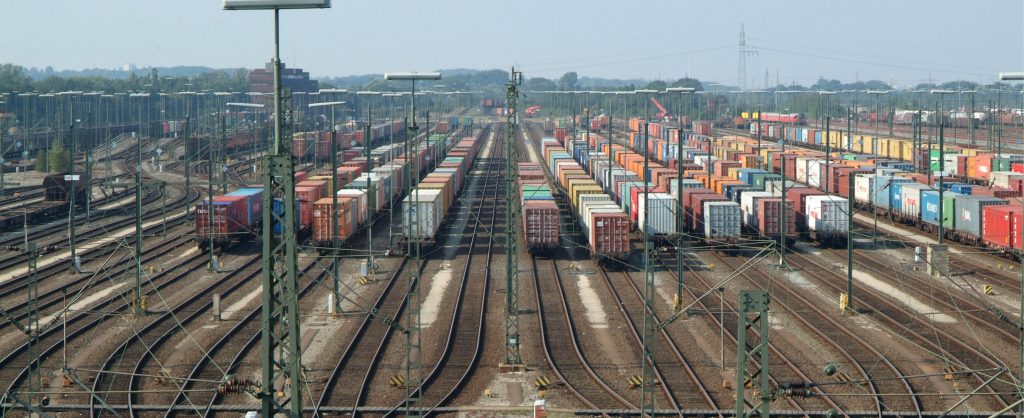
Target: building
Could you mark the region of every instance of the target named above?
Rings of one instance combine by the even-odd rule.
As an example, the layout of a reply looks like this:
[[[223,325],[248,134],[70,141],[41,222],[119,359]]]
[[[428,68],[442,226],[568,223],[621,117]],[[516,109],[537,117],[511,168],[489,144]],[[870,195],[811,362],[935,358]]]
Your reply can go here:
[[[299,68],[287,68],[282,62],[281,79],[283,88],[292,92],[317,92],[319,88],[318,80],[311,80],[308,73]],[[267,63],[265,68],[252,70],[249,75],[250,86],[251,92],[257,92],[271,94],[273,93],[273,67],[272,63]]]

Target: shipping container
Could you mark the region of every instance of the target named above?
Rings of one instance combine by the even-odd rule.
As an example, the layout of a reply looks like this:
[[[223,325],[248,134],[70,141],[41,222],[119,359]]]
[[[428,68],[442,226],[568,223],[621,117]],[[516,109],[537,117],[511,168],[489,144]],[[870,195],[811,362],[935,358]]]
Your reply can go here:
[[[807,227],[813,238],[824,243],[839,243],[846,238],[849,227],[849,200],[840,197],[829,195],[810,195],[805,197],[807,212]]]

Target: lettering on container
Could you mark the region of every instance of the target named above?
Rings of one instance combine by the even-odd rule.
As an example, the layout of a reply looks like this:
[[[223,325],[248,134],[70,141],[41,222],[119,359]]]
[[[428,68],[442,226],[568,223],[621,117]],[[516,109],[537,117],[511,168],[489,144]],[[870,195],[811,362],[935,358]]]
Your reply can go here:
[[[966,210],[962,210],[961,213],[961,217],[963,220],[970,221],[971,219],[970,212]]]

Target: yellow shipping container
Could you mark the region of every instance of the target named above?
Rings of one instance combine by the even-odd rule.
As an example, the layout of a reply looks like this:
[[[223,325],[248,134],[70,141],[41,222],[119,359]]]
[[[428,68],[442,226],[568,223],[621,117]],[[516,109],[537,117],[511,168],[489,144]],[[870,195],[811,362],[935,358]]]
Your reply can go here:
[[[901,146],[901,159],[908,162],[912,160],[914,153],[913,141],[900,140]]]
[[[603,193],[603,190],[599,186],[595,185],[582,185],[575,188],[572,193],[572,205],[574,208],[578,207],[579,196],[585,194],[592,194]]]
[[[980,150],[971,148],[966,148],[962,150],[961,149],[961,153],[968,156],[976,156]]]
[[[740,168],[744,168],[742,166],[738,167],[732,166],[731,167],[727,167],[727,169],[726,173],[720,173],[720,174],[733,179],[738,179],[738,173]]]
[[[898,139],[891,139],[889,142],[889,158],[894,159],[902,159],[902,147],[903,141]]]
[[[860,135],[860,141],[861,153],[870,154],[874,153],[873,142],[874,138],[870,136],[866,135]]]
[[[876,147],[878,156],[885,157],[889,157],[889,146],[890,138],[886,137],[879,137],[874,139],[877,142]]]

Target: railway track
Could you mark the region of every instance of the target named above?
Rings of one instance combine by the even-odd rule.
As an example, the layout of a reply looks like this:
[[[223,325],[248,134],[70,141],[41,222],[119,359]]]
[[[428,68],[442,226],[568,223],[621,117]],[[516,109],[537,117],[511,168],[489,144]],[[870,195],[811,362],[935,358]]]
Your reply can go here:
[[[67,317],[63,328],[53,324],[56,318],[39,333],[39,352],[40,364],[50,360],[64,345],[65,338],[62,334],[66,334],[67,341],[73,341],[77,338],[85,337],[87,333],[102,325],[119,320],[122,316],[128,312],[130,295],[133,290],[131,286],[124,286],[124,290],[114,292],[86,310]],[[4,393],[10,395],[21,386],[29,371],[30,358],[29,341],[15,348],[0,360],[0,381],[8,383]],[[174,285],[178,284],[178,280],[194,268],[200,268],[206,259],[200,253],[186,259],[181,265],[191,265],[184,274],[173,269],[158,273],[148,279],[148,288],[154,291],[162,291]],[[125,271],[134,270],[134,265],[123,266]]]
[[[584,354],[568,304],[557,263],[552,259],[539,263],[536,257],[532,257],[533,286],[538,306],[537,316],[546,362],[559,381],[564,383],[565,387],[589,409],[604,411],[613,411],[625,409],[637,409],[636,405],[621,395],[600,377]]]
[[[673,339],[665,329],[661,329],[656,333],[661,336],[662,344],[654,344],[654,351],[657,361],[656,376],[662,384],[661,385],[674,409],[678,410],[683,408],[696,409],[692,405],[702,402],[706,408],[712,410],[719,410],[720,406],[713,398],[706,386],[697,375],[692,363],[685,356]],[[641,336],[637,327],[642,328],[642,321],[635,320],[637,315],[641,316],[645,309],[643,292],[627,272],[619,272],[620,280],[613,282],[607,271],[601,268],[601,275],[615,299],[616,305],[621,307],[621,311],[639,345]],[[629,289],[636,298],[623,298],[617,289]],[[656,324],[661,322],[653,308],[646,310]],[[670,370],[662,374],[661,369]]]
[[[43,291],[38,296],[38,309],[43,310],[54,306],[60,303],[63,292],[74,294],[87,287],[89,283],[66,283]],[[0,299],[8,299],[25,293],[31,279],[30,275],[22,274],[0,284]],[[57,279],[67,272],[68,265],[66,261],[53,263],[39,268],[37,274],[37,280],[42,284],[44,280]],[[79,250],[79,256],[89,254],[91,260],[100,260],[113,254],[119,249],[119,243],[115,240],[108,244],[97,248]],[[83,238],[94,236],[98,237],[104,233],[109,233],[109,229],[124,228],[134,223],[134,219],[124,219],[96,229],[94,233],[86,234]],[[19,321],[27,317],[29,301],[25,300],[5,307],[8,312],[20,312],[11,316]],[[27,263],[28,255],[20,253],[14,257],[10,257],[0,262],[7,269],[23,263]],[[180,239],[160,243],[157,247],[167,250],[184,248],[187,244]],[[182,216],[168,221],[167,227],[172,228],[185,224],[186,220]],[[156,253],[143,258],[144,262],[154,261],[167,253]],[[183,195],[177,204],[187,204],[196,198]],[[163,226],[155,225],[143,230],[151,232],[158,230]],[[94,276],[101,277],[112,269],[105,268]],[[148,215],[150,219],[159,215],[156,210]],[[88,259],[82,268],[87,268]]]
[[[693,281],[685,288],[686,300],[695,301],[695,309],[707,312],[717,312],[719,307],[711,307],[702,299],[696,299],[702,295],[713,294],[719,288],[691,266],[687,265],[691,276],[695,277],[701,286],[694,286]],[[776,374],[770,377],[770,382],[778,388],[781,379],[788,381],[814,381],[801,371],[799,367],[788,358],[781,349],[774,344],[769,344],[769,350],[774,357],[780,359],[785,366],[784,371],[779,372],[780,368],[775,368]],[[721,306],[727,311],[718,316],[708,315],[713,327],[724,330],[724,337],[728,339],[734,350],[737,345],[736,333],[738,313],[733,303],[729,302]],[[821,410],[832,408],[838,409],[838,405],[830,398],[826,396],[821,396],[813,399],[817,406],[824,406]],[[811,411],[815,409],[806,407],[791,397],[783,397],[784,401],[796,411]],[[673,268],[669,267],[663,258],[657,257],[658,261],[674,280],[679,280]]]
[[[378,318],[368,315],[355,332],[342,354],[324,386],[323,392],[316,404],[314,415],[318,416],[323,412],[323,408],[333,408],[350,409],[354,415],[366,398],[368,391],[368,385],[374,377],[392,335],[393,327],[385,324]],[[408,299],[405,292],[412,286],[421,286],[422,280],[410,284],[402,290],[396,290],[394,285],[400,275],[397,271],[395,275],[389,279],[381,295],[374,304],[373,311],[382,313],[390,318],[399,318],[407,306]],[[407,266],[407,268],[417,268],[421,276],[427,263],[434,260],[437,255],[429,255],[417,266]],[[464,231],[449,231],[451,223],[446,222],[439,235],[460,234]],[[362,376],[362,378],[341,380],[341,376]],[[473,308],[459,311],[474,315]],[[468,172],[464,182],[467,186],[471,180]],[[466,197],[461,197],[456,201],[462,201]],[[473,357],[479,357],[477,352]],[[457,314],[453,319],[459,318]],[[490,169],[496,168],[492,165]]]
[[[491,279],[491,265],[497,216],[501,202],[501,176],[504,171],[504,129],[494,131],[491,156],[477,159],[475,166],[470,172],[484,170],[483,175],[477,174],[467,187],[476,189],[475,204],[469,205],[466,196],[460,198],[459,214],[475,210],[473,214],[465,216],[472,225],[472,234],[463,240],[469,253],[461,277],[459,290],[444,347],[437,363],[423,379],[422,384],[414,390],[421,394],[421,405],[425,406],[424,415],[429,416],[456,396],[468,381],[481,355],[485,330],[486,311]],[[378,375],[371,379],[374,387],[380,387],[384,378]],[[479,254],[478,238],[486,241],[483,254]],[[491,131],[488,125],[481,134],[483,141]],[[402,405],[398,404],[388,414],[394,414]],[[482,176],[484,184],[479,188],[475,187]],[[483,213],[489,208],[490,215]]]
[[[882,293],[868,286],[855,284],[858,306],[870,306],[876,317],[888,324],[895,334],[907,336],[915,344],[934,356],[957,378],[962,378],[958,371],[983,370],[1008,370],[1007,365],[989,354],[966,343],[961,337],[957,336],[928,320],[923,319],[919,313],[913,312],[892,300],[892,295]],[[845,275],[841,275],[831,266],[826,265],[815,257],[808,257],[803,254],[798,253],[793,255],[801,265],[812,266],[818,269],[832,273],[833,279],[817,278],[822,287],[829,289],[837,294],[846,290],[838,284],[845,283]],[[1007,379],[998,379],[978,391],[994,402],[995,411],[1015,401],[1007,394],[1015,392]],[[965,373],[980,384],[986,379],[978,373]],[[836,280],[837,276],[843,280]]]
[[[830,350],[840,354],[845,365],[858,375],[856,380],[867,382],[863,385],[849,385],[849,387],[864,387],[862,394],[871,396],[873,408],[881,418],[885,411],[909,411],[920,415],[922,408],[921,401],[906,376],[913,374],[902,371],[871,343],[851,330],[850,324],[842,324],[821,308],[820,302],[816,303],[804,295],[805,291],[796,288],[785,279],[774,279],[766,272],[754,267],[739,274],[750,284],[761,290],[768,291],[769,287],[765,285],[766,281],[771,284],[772,304],[781,306],[790,313],[790,317],[827,344]],[[744,267],[737,264],[736,259],[715,253],[715,258],[734,271],[741,271]],[[854,342],[859,349],[847,348],[846,340]],[[759,272],[760,279],[755,277],[750,271]],[[815,274],[814,270],[807,270],[802,273]],[[857,403],[857,399],[850,399]]]
[[[256,256],[248,259],[243,265],[224,276],[212,281],[160,315],[132,332],[104,361],[95,375],[92,389],[97,395],[90,398],[90,416],[97,417],[102,416],[104,411],[100,403],[100,398],[108,404],[127,405],[127,411],[130,416],[138,416],[134,409],[139,377],[143,373],[152,376],[158,376],[161,368],[158,363],[154,370],[148,370],[147,365],[152,360],[151,353],[157,350],[160,345],[168,342],[175,333],[197,319],[207,317],[203,315],[212,304],[209,295],[216,293],[228,296],[260,275],[260,257]],[[205,263],[199,262],[190,265],[179,277],[183,278],[205,267]]]

